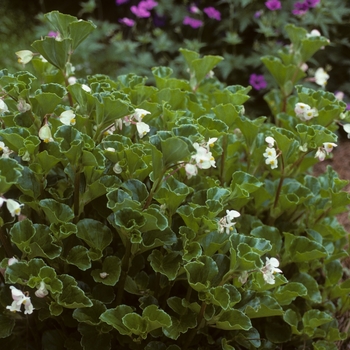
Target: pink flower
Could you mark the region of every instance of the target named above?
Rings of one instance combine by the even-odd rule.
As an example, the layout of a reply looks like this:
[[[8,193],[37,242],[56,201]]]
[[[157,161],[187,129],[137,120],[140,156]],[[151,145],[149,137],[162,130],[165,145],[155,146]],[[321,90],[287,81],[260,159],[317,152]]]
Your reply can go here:
[[[59,36],[60,35],[59,32],[51,31],[50,30],[47,36],[50,37],[54,37],[55,38]]]
[[[295,15],[304,15],[309,9],[309,7],[307,3],[301,2],[296,2],[294,5],[294,10],[292,10],[292,13]]]
[[[213,7],[207,7],[202,10],[207,14],[207,16],[210,18],[215,19],[219,21],[221,20],[221,13]]]
[[[195,19],[188,16],[185,16],[183,23],[184,25],[188,25],[195,29],[203,26],[203,22],[200,20]]]
[[[131,12],[137,16],[137,17],[142,18],[146,18],[150,17],[150,13],[146,8],[138,6],[131,6],[130,8]]]
[[[144,0],[142,1],[138,4],[139,9],[140,8],[142,8],[149,11],[151,10],[159,4],[156,1],[152,0]]]
[[[119,22],[126,25],[126,26],[133,27],[135,25],[135,21],[129,18],[123,17],[125,18],[119,19]]]
[[[273,11],[278,10],[282,8],[281,3],[279,0],[269,0],[265,2],[265,6],[271,11]]]
[[[321,0],[307,0],[305,1],[308,6],[312,8],[316,7],[320,1]]]
[[[259,75],[254,73],[250,75],[249,83],[254,89],[259,90],[263,89],[267,87],[267,83],[263,75]]]
[[[200,13],[200,11],[198,7],[194,4],[191,4],[189,8],[189,12],[191,13],[195,13],[196,14]]]

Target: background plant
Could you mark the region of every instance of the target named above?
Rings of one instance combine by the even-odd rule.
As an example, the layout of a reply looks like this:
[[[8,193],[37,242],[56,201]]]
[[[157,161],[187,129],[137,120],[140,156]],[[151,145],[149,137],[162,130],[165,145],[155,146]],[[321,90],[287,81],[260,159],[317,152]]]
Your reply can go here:
[[[170,67],[161,66],[151,69],[155,86],[146,85],[146,78],[130,73],[113,78],[102,74],[83,76],[72,83],[74,55],[84,47],[80,44],[95,27],[93,23],[52,11],[44,17],[61,37],[45,37],[33,43],[32,50],[39,54],[32,59],[33,73],[1,71],[0,80],[2,101],[0,141],[2,150],[0,182],[1,202],[1,264],[3,275],[1,290],[1,343],[8,347],[18,348],[24,337],[33,348],[48,348],[53,342],[57,348],[86,349],[122,347],[134,349],[223,348],[286,348],[336,349],[334,343],[348,337],[338,329],[337,316],[348,311],[348,280],[343,281],[342,258],[346,256],[346,232],[334,216],[348,208],[349,196],[341,190],[346,184],[330,166],[325,174],[315,178],[307,170],[318,161],[316,154],[337,141],[337,127],[350,121],[345,104],[330,93],[297,85],[303,78],[301,63],[308,61],[317,50],[329,42],[323,37],[309,38],[305,29],[291,25],[285,27],[294,48],[262,59],[275,80],[276,88],[266,95],[274,118],[249,118],[243,105],[248,101],[250,88],[222,83],[210,73],[222,60],[221,56],[200,54],[185,48],[179,50],[187,67],[187,78],[177,78]],[[319,114],[308,120],[302,120],[296,107],[301,102]],[[19,291],[12,298],[10,285]],[[276,150],[275,156],[267,154],[267,148]],[[270,62],[278,64],[278,71],[272,70]],[[23,312],[11,313],[18,305]],[[271,167],[271,156],[277,165]],[[278,267],[282,273],[273,274]]]

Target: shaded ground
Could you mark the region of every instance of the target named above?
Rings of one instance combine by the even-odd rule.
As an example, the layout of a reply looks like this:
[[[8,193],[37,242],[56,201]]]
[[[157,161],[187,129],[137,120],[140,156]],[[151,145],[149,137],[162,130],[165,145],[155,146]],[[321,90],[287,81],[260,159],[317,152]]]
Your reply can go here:
[[[350,140],[345,138],[341,138],[338,143],[338,147],[333,151],[333,158],[318,163],[314,168],[314,174],[316,175],[324,173],[326,170],[327,165],[331,165],[335,169],[339,175],[339,179],[350,180]],[[338,317],[339,327],[342,332],[348,332],[350,328],[350,313],[349,311],[344,314]],[[348,233],[350,234],[350,220],[349,216],[350,210],[350,206],[348,211],[339,215],[338,214],[338,219],[341,224],[343,224]],[[343,260],[344,270],[344,279],[350,278],[349,272],[350,270],[350,257]],[[343,350],[350,350],[350,339],[346,339],[345,341],[341,341],[336,343],[338,349]],[[350,182],[343,190],[350,193]]]
[[[339,145],[333,151],[333,158],[318,163],[314,168],[314,175],[325,173],[327,165],[331,165],[337,172],[339,174],[339,178],[341,179],[350,181],[350,139],[340,138]],[[340,223],[344,225],[346,230],[350,233],[350,221],[349,217],[350,207],[349,211],[341,214],[338,217]],[[343,190],[350,193],[350,182]]]

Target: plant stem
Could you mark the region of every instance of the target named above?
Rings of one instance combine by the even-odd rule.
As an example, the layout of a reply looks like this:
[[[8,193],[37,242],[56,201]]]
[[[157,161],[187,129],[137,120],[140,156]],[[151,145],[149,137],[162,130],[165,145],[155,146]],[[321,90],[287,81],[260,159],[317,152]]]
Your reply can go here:
[[[201,307],[201,308],[197,317],[197,327],[194,328],[190,331],[189,336],[186,340],[186,342],[183,347],[182,350],[187,350],[187,349],[191,343],[197,333],[198,330],[203,327],[200,326],[203,319],[204,313],[207,306],[207,305],[203,300]]]
[[[129,239],[127,239],[125,249],[126,249],[121,265],[121,273],[120,278],[118,284],[118,288],[117,292],[116,301],[117,305],[121,305],[121,304],[123,297],[125,284],[131,260],[131,250],[132,244]]]
[[[75,215],[74,221],[75,223],[79,221],[78,220],[80,213],[80,172],[78,171],[75,172],[74,187],[74,217]]]
[[[3,231],[1,227],[0,228],[0,241],[2,245],[3,246],[7,256],[8,257],[10,258],[14,256],[14,253],[11,244],[8,240],[8,238],[4,231]]]

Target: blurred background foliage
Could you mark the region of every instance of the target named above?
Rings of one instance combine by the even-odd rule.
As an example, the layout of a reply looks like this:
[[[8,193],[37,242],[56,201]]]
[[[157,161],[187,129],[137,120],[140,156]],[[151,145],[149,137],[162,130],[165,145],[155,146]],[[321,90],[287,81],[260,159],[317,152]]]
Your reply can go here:
[[[318,67],[324,67],[330,76],[326,89],[332,92],[341,91],[345,92],[345,102],[350,102],[350,44],[349,40],[350,24],[350,2],[346,0],[321,0],[315,7],[311,8],[302,15],[296,15],[291,12],[302,1],[284,0],[281,9],[272,11],[267,8],[264,0],[222,0],[214,1],[158,0],[149,18],[137,18],[130,10],[131,6],[137,6],[140,0],[97,0],[77,1],[37,0],[25,2],[18,0],[2,0],[0,11],[2,25],[0,29],[0,68],[7,68],[11,72],[23,68],[16,62],[15,51],[29,49],[33,36],[37,38],[47,35],[52,28],[44,21],[43,13],[55,10],[85,19],[90,19],[97,25],[97,29],[87,39],[73,57],[76,77],[99,73],[115,78],[122,74],[134,73],[148,77],[148,84],[154,84],[150,68],[157,66],[170,66],[174,71],[174,75],[180,78],[188,76],[183,59],[179,52],[180,47],[197,51],[204,55],[222,55],[224,59],[215,71],[219,79],[230,85],[249,85],[250,74],[264,74],[267,83],[267,90],[273,88],[275,83],[260,60],[263,55],[274,55],[286,45],[290,44],[286,37],[284,26],[289,23],[304,27],[308,32],[316,28],[324,36],[330,39],[331,45],[316,54],[308,64],[308,74],[310,78]],[[251,116],[267,114],[269,111],[262,97],[266,90],[252,90],[250,99],[246,106],[250,111]],[[202,21],[203,25],[197,29],[182,23],[186,16]],[[202,10],[208,7],[213,7],[221,13],[220,21],[210,17]],[[135,20],[135,26],[129,27],[119,21],[126,17]],[[303,84],[316,89],[315,84],[306,79]],[[190,7],[198,9],[195,14]],[[30,70],[29,64],[25,69]]]

